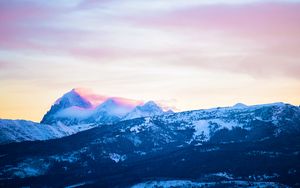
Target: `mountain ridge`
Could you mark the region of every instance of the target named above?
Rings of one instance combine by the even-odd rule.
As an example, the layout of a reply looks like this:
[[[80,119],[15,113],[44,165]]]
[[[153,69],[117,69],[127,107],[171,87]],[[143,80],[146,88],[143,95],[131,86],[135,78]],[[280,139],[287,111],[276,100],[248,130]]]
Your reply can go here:
[[[124,121],[128,121],[145,117],[160,117],[165,118],[172,116],[176,117],[175,119],[183,121],[187,118],[186,114],[202,114],[201,116],[212,119],[213,120],[208,121],[201,120],[194,125],[194,127],[200,135],[203,133],[202,137],[209,137],[209,126],[216,124],[221,123],[227,128],[231,128],[237,125],[235,123],[230,124],[228,121],[231,119],[219,121],[218,117],[221,116],[228,115],[233,112],[235,113],[240,112],[244,112],[248,116],[254,111],[258,109],[271,109],[274,108],[279,110],[278,113],[273,115],[272,119],[264,119],[264,114],[268,115],[268,111],[265,112],[262,110],[261,114],[258,120],[265,121],[273,121],[275,117],[278,118],[282,118],[280,114],[280,109],[291,109],[298,110],[296,114],[300,115],[300,108],[292,105],[279,102],[275,103],[256,105],[249,106],[241,108],[236,106],[228,107],[220,107],[208,109],[204,109],[172,113],[163,112],[154,102],[150,102],[146,107],[150,104],[150,106],[155,106],[159,111],[159,113],[139,115],[139,113],[137,117],[126,118],[122,119],[116,116],[114,116],[102,114],[104,116],[100,116],[108,119],[106,124],[115,124]],[[66,136],[101,125],[103,123],[98,123],[93,121],[87,123],[83,122],[79,124],[66,125],[60,122],[51,125],[41,124],[24,120],[5,120],[6,124],[13,124],[16,122],[20,122],[25,121],[30,123],[34,125],[34,128],[43,128],[43,126],[50,127],[54,129],[61,127],[65,129],[70,129],[71,132],[67,132],[62,136]],[[8,135],[14,132],[14,126],[4,126],[3,122],[0,121],[0,128],[3,134],[7,134]],[[5,141],[0,142],[1,143],[14,142],[18,142],[23,140],[23,135],[18,135],[15,139],[7,137]],[[30,134],[26,129],[26,122],[25,125],[18,128],[24,132],[28,132],[25,136],[29,138],[24,140],[40,140],[39,137],[30,139]],[[140,106],[136,106],[132,111],[145,107],[142,105]],[[58,137],[54,135],[49,137],[49,139],[54,139]],[[132,130],[139,131],[139,128],[132,128]],[[215,114],[213,119],[210,116],[210,114]],[[236,119],[235,115],[232,119]],[[238,117],[241,119],[242,115]],[[65,121],[69,120],[67,117]],[[11,123],[7,123],[7,122],[11,121]],[[172,124],[172,122],[167,122]],[[273,122],[276,124],[276,121]],[[192,118],[190,121],[192,122]]]
[[[45,114],[40,123],[47,124],[53,124],[62,123],[66,125],[70,125],[86,123],[110,124],[115,123],[122,120],[129,119],[130,115],[134,118],[155,115],[160,115],[164,113],[161,107],[158,106],[154,101],[150,101],[146,103],[142,104],[138,104],[129,100],[118,97],[108,97],[99,104],[94,107],[91,102],[74,89],[71,90],[58,99],[56,101],[51,107],[49,111]],[[136,114],[134,114],[134,109],[140,109],[136,110]],[[148,110],[145,108],[151,108],[149,107],[153,108]]]
[[[226,185],[230,187],[237,187],[241,181],[246,183],[241,186],[246,187],[252,185],[260,186],[264,184],[254,184],[260,182],[276,182],[281,184],[268,184],[264,187],[280,185],[286,187],[299,185],[300,168],[299,164],[300,148],[300,107],[282,103],[267,104],[250,106],[244,108],[226,107],[182,112],[170,114],[132,119],[118,122],[112,125],[101,125],[73,135],[53,140],[13,143],[0,146],[0,185],[6,186],[21,185],[49,185],[60,187],[90,182],[91,186],[104,187],[126,187],[147,181],[181,180],[206,182],[212,182],[219,186]],[[59,182],[50,180],[65,177]]]

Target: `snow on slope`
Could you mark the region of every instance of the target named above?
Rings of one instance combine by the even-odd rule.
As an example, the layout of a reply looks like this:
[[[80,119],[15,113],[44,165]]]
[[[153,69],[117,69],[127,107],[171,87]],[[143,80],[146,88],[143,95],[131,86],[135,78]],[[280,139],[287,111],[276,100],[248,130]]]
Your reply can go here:
[[[192,138],[185,143],[196,143],[210,140],[215,133],[222,130],[229,131],[234,130],[237,138],[240,130],[249,131],[256,129],[272,127],[272,131],[274,129],[274,135],[282,134],[290,132],[300,131],[300,110],[296,107],[288,104],[280,103],[273,103],[271,104],[257,105],[239,108],[235,107],[229,107],[217,108],[201,110],[189,111],[158,116],[147,117],[142,120],[138,121],[127,128],[122,129],[138,134],[153,134],[157,139],[159,134],[161,139],[156,143],[161,142],[169,143],[169,136],[178,131],[184,131],[193,130]],[[162,131],[157,134],[158,129]],[[154,134],[153,130],[157,130]]]
[[[90,124],[72,126],[68,126],[61,124],[53,125],[49,125],[41,124],[29,121],[21,120],[14,120],[0,119],[0,144],[5,144],[13,142],[29,141],[40,140],[45,140],[59,138],[77,133],[77,132],[89,129],[94,127],[94,125]]]

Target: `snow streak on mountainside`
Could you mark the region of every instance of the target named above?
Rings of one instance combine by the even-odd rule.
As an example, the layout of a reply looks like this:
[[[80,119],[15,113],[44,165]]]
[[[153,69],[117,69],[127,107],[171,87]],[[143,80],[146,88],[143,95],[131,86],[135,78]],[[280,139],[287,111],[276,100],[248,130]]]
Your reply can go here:
[[[165,112],[158,105],[151,101],[143,105],[138,101],[116,97],[106,98],[101,103],[96,106],[92,105],[93,101],[89,101],[89,97],[84,96],[76,89],[74,89],[69,92],[65,94],[59,99],[55,103],[43,118],[41,123],[46,124],[53,124],[62,123],[66,125],[70,125],[86,123],[111,124],[126,119],[130,119],[134,118],[151,116],[156,115],[161,115]]]
[[[52,125],[41,124],[23,120],[14,120],[0,119],[0,144],[5,144],[13,142],[31,141],[40,140],[46,140],[64,137],[64,136],[68,136],[76,133],[80,131],[83,131],[91,128],[95,126],[89,124],[73,126],[66,126],[62,124]]]

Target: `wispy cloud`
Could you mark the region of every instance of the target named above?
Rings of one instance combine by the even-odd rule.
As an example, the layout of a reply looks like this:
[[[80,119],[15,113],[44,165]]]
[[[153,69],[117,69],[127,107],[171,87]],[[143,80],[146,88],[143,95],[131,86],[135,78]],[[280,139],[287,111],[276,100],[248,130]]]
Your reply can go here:
[[[281,74],[286,76],[299,77],[300,69],[299,65],[300,42],[299,38],[300,28],[298,21],[300,18],[300,4],[286,3],[262,3],[246,5],[226,5],[202,6],[192,7],[166,12],[156,15],[147,15],[132,19],[136,20],[136,24],[143,27],[158,28],[167,32],[178,33],[184,36],[189,36],[189,40],[185,41],[181,46],[177,46],[168,50],[174,50],[175,57],[172,60],[176,62],[180,61],[182,65],[192,65],[196,67],[203,68],[223,69],[235,72],[247,73],[255,76],[275,74],[276,75]]]
[[[10,89],[19,83],[35,89],[42,88],[43,91],[62,92],[74,87],[81,86],[93,88],[104,95],[121,96],[146,100],[158,100],[173,98],[180,109],[185,109],[189,106],[204,104],[215,104],[211,95],[226,103],[230,97],[238,98],[237,94],[230,93],[230,89],[245,96],[250,92],[244,85],[251,85],[252,90],[259,89],[263,92],[256,98],[262,100],[267,98],[263,93],[277,92],[283,90],[287,93],[281,93],[278,99],[292,98],[290,93],[300,90],[299,78],[300,72],[300,1],[292,0],[200,0],[177,0],[169,1],[155,0],[151,1],[141,0],[73,0],[55,1],[33,0],[5,0],[0,2],[0,82],[1,88],[5,88],[3,100],[8,101]],[[208,99],[198,101],[199,96]],[[184,103],[180,100],[194,101]]]

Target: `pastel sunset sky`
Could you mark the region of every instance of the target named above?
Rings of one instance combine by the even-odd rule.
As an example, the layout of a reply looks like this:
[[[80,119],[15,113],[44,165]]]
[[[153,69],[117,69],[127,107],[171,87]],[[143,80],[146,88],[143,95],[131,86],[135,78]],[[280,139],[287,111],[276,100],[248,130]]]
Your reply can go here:
[[[172,107],[178,110],[185,110],[224,106],[230,106],[238,102],[249,104],[256,104],[280,101],[300,105],[300,1],[294,0],[146,0],[0,0],[0,118],[24,119],[40,121],[43,115],[60,96],[73,88],[89,88],[102,96],[117,96],[141,101],[154,100],[163,105]]]

